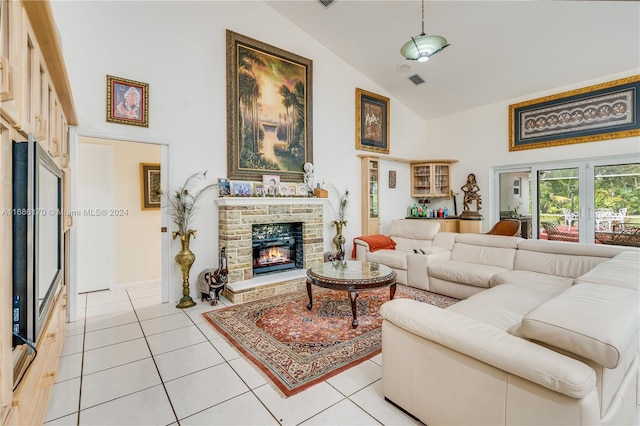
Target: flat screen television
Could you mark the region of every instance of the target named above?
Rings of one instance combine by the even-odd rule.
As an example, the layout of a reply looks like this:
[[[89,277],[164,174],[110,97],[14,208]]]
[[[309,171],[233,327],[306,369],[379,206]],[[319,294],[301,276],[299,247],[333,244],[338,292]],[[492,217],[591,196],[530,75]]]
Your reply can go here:
[[[51,156],[42,148],[31,134],[26,142],[13,142],[13,213],[12,217],[13,249],[13,333],[33,342],[37,342],[54,300],[62,284],[62,172]],[[14,345],[22,343],[18,338],[14,337]]]

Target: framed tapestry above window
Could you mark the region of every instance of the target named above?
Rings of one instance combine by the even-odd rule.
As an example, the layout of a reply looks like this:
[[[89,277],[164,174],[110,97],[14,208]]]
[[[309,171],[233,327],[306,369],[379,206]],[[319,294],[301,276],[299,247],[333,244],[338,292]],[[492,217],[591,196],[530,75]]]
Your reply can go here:
[[[227,174],[229,179],[258,181],[266,174],[278,174],[284,182],[303,182],[303,164],[313,162],[312,125],[312,61],[308,59],[237,33],[227,30],[226,34],[227,76]]]
[[[389,98],[357,88],[356,89],[356,149],[381,153],[388,154],[390,150],[389,144],[390,102]]]
[[[140,177],[141,199],[141,209],[144,210],[160,209],[161,205],[161,197],[162,193],[161,189],[160,170],[160,164],[152,163],[140,163]]]
[[[640,74],[630,77],[566,92],[515,104],[509,105],[509,150],[513,151],[629,137],[640,135]]]

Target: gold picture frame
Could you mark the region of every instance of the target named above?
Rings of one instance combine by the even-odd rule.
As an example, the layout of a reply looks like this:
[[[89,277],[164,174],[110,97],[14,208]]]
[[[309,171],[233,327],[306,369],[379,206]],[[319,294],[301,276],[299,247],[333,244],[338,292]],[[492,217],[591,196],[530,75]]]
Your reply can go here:
[[[229,179],[257,181],[266,173],[279,174],[284,182],[303,182],[303,165],[313,161],[312,60],[240,34],[226,30],[227,124],[227,174]]]
[[[118,77],[107,75],[106,120],[108,122],[138,126],[143,127],[149,127],[149,85],[145,83]]]
[[[161,188],[161,175],[160,164],[154,163],[140,163],[140,181],[141,203],[141,210],[151,210],[160,209],[161,205],[161,197],[162,193]]]
[[[356,150],[370,151],[378,153],[389,154],[390,150],[389,138],[390,132],[390,98],[383,96],[356,87]]]
[[[514,151],[630,137],[640,136],[640,110],[636,93],[640,92],[640,74],[625,78],[514,104],[509,105],[509,151]]]

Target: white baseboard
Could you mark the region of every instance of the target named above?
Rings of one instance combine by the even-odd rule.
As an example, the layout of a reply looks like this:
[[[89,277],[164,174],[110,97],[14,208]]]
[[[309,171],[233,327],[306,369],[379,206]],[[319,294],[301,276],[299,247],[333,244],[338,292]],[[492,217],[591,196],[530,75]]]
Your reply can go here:
[[[119,290],[135,288],[139,288],[149,286],[158,286],[162,283],[160,279],[156,279],[152,280],[149,280],[133,282],[115,284],[111,290]]]

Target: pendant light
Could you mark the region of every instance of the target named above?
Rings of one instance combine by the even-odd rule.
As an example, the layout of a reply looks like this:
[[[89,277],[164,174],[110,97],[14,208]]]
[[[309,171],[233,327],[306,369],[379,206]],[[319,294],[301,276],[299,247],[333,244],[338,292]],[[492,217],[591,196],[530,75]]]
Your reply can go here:
[[[444,37],[437,35],[429,35],[424,32],[424,0],[422,0],[422,32],[417,36],[413,37],[403,45],[399,52],[408,60],[416,60],[419,62],[425,62],[432,56],[450,45]]]

